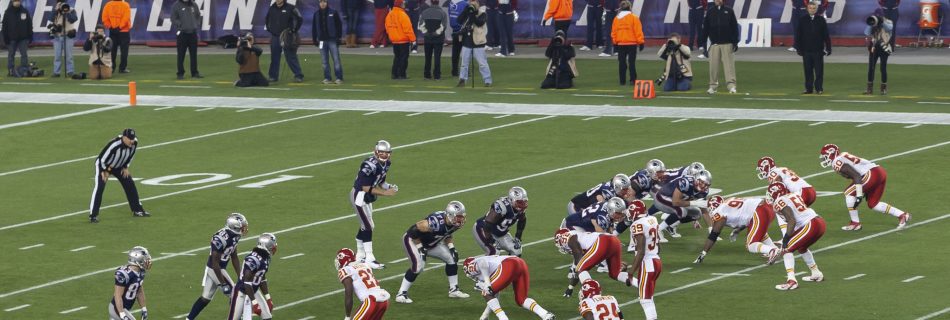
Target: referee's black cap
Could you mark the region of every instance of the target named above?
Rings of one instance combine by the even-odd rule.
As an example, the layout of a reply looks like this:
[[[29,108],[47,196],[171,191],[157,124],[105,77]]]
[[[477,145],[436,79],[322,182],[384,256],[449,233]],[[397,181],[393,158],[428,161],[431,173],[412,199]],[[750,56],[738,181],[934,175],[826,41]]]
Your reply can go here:
[[[122,136],[126,137],[130,139],[135,140],[136,138],[136,134],[134,129],[132,128],[127,128],[122,131]]]

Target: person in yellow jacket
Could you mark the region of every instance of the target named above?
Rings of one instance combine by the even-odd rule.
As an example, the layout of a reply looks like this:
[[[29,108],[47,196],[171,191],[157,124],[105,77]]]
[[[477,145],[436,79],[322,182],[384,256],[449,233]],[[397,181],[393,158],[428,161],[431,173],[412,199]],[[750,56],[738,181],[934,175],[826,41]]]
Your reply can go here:
[[[112,61],[116,60],[117,51],[121,50],[121,58],[117,69],[121,73],[129,73],[127,66],[128,53],[130,41],[131,19],[131,12],[130,5],[123,0],[112,0],[105,5],[102,11],[101,17],[105,28],[109,29],[109,36],[112,41],[112,46],[111,55]]]
[[[620,85],[627,85],[627,72],[629,69],[629,81],[632,85],[637,79],[637,73],[635,64],[636,60],[637,52],[644,50],[644,37],[641,23],[639,17],[632,13],[631,8],[631,3],[625,0],[620,3],[620,11],[615,18],[613,24],[611,32],[611,38],[618,53],[619,67]]]
[[[542,25],[547,25],[552,19],[554,25],[555,31],[561,30],[566,34],[571,23],[573,12],[573,0],[548,0],[546,10],[542,20]]]
[[[404,0],[395,0],[393,9],[386,15],[385,22],[385,27],[390,41],[393,45],[394,58],[392,68],[392,79],[398,80],[407,79],[407,72],[409,55],[410,49],[416,41],[416,37],[413,26],[405,9],[405,4]]]

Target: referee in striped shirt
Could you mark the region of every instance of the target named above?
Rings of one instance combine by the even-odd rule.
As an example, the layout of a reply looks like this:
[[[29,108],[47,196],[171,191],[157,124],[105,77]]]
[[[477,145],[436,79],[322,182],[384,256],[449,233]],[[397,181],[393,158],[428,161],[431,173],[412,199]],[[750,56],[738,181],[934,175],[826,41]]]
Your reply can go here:
[[[150,217],[149,213],[144,210],[141,204],[137,190],[128,168],[135,154],[138,142],[133,128],[123,129],[122,134],[108,142],[97,158],[95,163],[96,167],[95,186],[90,204],[90,213],[89,218],[92,223],[99,223],[98,216],[103,193],[110,174],[116,177],[120,182],[125,192],[134,217]]]

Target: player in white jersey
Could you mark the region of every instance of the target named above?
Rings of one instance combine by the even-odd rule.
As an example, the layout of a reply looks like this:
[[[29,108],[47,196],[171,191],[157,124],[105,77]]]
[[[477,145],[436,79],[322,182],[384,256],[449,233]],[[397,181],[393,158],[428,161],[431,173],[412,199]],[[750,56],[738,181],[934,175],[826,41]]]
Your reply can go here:
[[[602,290],[598,282],[592,279],[588,279],[583,282],[581,288],[579,311],[580,315],[586,320],[623,320],[623,314],[615,297],[608,295],[601,295]]]
[[[480,290],[487,304],[486,308],[479,320],[487,320],[490,313],[494,313],[499,320],[508,320],[507,314],[503,311],[497,298],[498,294],[510,285],[513,287],[515,300],[517,304],[534,313],[544,320],[552,320],[556,316],[543,308],[533,299],[527,296],[530,284],[530,277],[527,264],[521,258],[513,256],[495,256],[468,257],[464,260],[463,267],[465,274],[476,283],[476,288]]]
[[[749,252],[766,255],[770,257],[778,254],[779,250],[774,245],[767,232],[769,225],[775,216],[773,209],[767,202],[761,199],[723,198],[719,196],[714,196],[707,201],[707,207],[710,212],[712,223],[712,228],[706,241],[703,250],[693,263],[702,263],[707,254],[716,242],[723,227],[728,226],[736,230],[748,227],[746,246]]]
[[[866,159],[854,156],[846,152],[841,152],[837,145],[827,144],[820,149],[821,167],[827,167],[831,166],[833,170],[852,182],[845,191],[845,198],[851,220],[849,224],[842,227],[842,230],[855,231],[862,229],[857,209],[861,201],[866,199],[868,207],[876,211],[899,218],[898,229],[904,228],[911,218],[910,214],[888,204],[880,201],[885,189],[887,175],[884,168]]]
[[[778,257],[782,256],[786,268],[787,278],[786,282],[775,286],[776,289],[784,291],[797,289],[798,285],[795,275],[794,253],[798,252],[811,271],[811,276],[802,277],[804,281],[819,282],[823,280],[823,274],[818,268],[813,255],[809,248],[822,237],[826,228],[826,223],[814,210],[806,206],[803,200],[798,194],[790,193],[782,182],[772,182],[767,189],[767,199],[771,202],[774,211],[784,216],[790,224],[794,223],[793,232],[788,232],[784,235],[780,255],[770,256],[767,264],[771,265],[777,261]]]
[[[639,301],[644,311],[647,320],[657,320],[657,313],[653,299],[656,283],[662,269],[662,263],[659,254],[659,223],[654,216],[643,214],[637,214],[630,218],[634,221],[630,229],[632,239],[637,245],[636,255],[633,264],[629,266],[628,273],[631,279],[635,277],[635,281],[631,281],[633,286],[638,288]]]
[[[381,288],[370,267],[366,264],[357,262],[355,253],[349,247],[338,250],[335,260],[335,265],[338,271],[338,276],[344,287],[345,306],[345,320],[377,320],[382,318],[388,308],[390,294]],[[360,308],[353,312],[352,307],[354,293],[361,303]]]
[[[792,170],[786,167],[781,167],[777,166],[773,158],[766,156],[759,159],[757,163],[757,171],[759,179],[766,179],[769,183],[777,181],[783,182],[790,192],[798,194],[805,200],[807,206],[811,206],[816,199],[816,192],[812,185],[799,176]]]

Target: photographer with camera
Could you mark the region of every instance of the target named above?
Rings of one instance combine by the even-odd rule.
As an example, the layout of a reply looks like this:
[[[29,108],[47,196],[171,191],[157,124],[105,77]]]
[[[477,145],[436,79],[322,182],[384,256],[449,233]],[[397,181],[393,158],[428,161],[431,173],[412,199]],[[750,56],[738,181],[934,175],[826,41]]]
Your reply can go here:
[[[23,7],[21,0],[12,0],[3,15],[2,22],[2,34],[8,50],[8,76],[12,77],[29,76],[27,75],[22,75],[15,66],[15,56],[18,51],[20,54],[20,69],[24,69],[29,70],[30,66],[27,51],[28,45],[32,42],[33,32],[33,28],[32,19],[28,10]]]
[[[101,25],[97,25],[95,31],[89,34],[89,38],[85,42],[83,48],[84,51],[90,52],[89,63],[89,74],[88,78],[97,80],[108,79],[112,78],[113,66],[113,61],[110,54],[113,47],[112,39],[105,36],[105,28]]]
[[[269,8],[266,17],[266,29],[271,35],[270,49],[271,51],[271,60],[269,68],[269,82],[277,82],[280,74],[281,60],[281,54],[283,53],[291,70],[294,74],[294,81],[300,83],[304,78],[297,55],[297,49],[299,45],[299,37],[298,33],[303,23],[303,19],[301,14],[295,6],[286,2],[286,0],[276,0]]]
[[[639,17],[631,12],[631,1],[625,0],[620,3],[620,11],[613,22],[611,34],[611,38],[614,42],[618,54],[619,66],[619,79],[620,85],[627,85],[627,71],[629,70],[630,85],[637,81],[636,60],[637,51],[644,51],[644,36],[641,23]]]
[[[798,55],[802,56],[803,60],[805,80],[805,91],[801,94],[813,94],[811,93],[823,94],[823,81],[824,55],[831,55],[832,49],[830,36],[828,30],[827,23],[824,17],[818,14],[818,4],[815,2],[810,2],[807,6],[807,15],[800,18],[797,27],[794,31],[794,47]]]
[[[693,76],[690,60],[691,56],[691,51],[690,47],[686,45],[682,45],[680,35],[676,33],[672,33],[669,37],[668,41],[659,50],[658,55],[661,59],[666,61],[664,72],[656,82],[663,85],[663,91],[667,92],[672,91],[687,91],[691,89],[691,84]]]
[[[130,36],[131,24],[131,9],[129,4],[122,0],[112,0],[103,7],[101,17],[104,27],[109,29],[109,37],[111,38],[113,46],[111,49],[111,59],[115,62],[117,53],[121,52],[118,69],[120,73],[127,73],[131,72],[127,68],[129,44],[131,40]]]
[[[458,19],[461,26],[461,40],[462,44],[459,80],[457,87],[463,87],[469,76],[469,69],[473,56],[479,66],[479,73],[481,74],[485,87],[490,87],[492,84],[492,77],[485,51],[485,46],[487,42],[487,18],[486,7],[481,6],[478,0],[469,0],[468,5]]]
[[[881,82],[880,91],[882,95],[887,95],[887,63],[889,55],[892,51],[891,40],[893,29],[892,21],[884,17],[879,8],[876,13],[866,19],[867,26],[864,33],[867,37],[867,47],[869,52],[868,75],[868,81],[865,95],[872,95],[877,61],[880,60],[881,66]]]
[[[76,29],[74,24],[78,19],[76,12],[66,2],[66,0],[57,0],[54,9],[52,19],[48,21],[48,27],[50,36],[53,40],[54,54],[53,77],[58,77],[61,75],[63,58],[65,57],[66,77],[72,77],[75,71],[73,60],[73,48],[76,35]]]
[[[545,56],[549,59],[545,78],[541,85],[541,89],[548,89],[552,88],[559,89],[565,89],[573,87],[573,79],[578,73],[576,68],[575,59],[576,54],[573,47],[567,43],[565,32],[558,30],[555,34],[545,52]]]
[[[239,65],[239,79],[235,83],[235,87],[241,87],[268,86],[269,82],[260,71],[259,58],[263,51],[261,48],[254,45],[254,37],[252,33],[248,32],[245,36],[239,38],[236,55],[236,61]]]
[[[190,72],[192,78],[203,78],[198,70],[198,59],[197,55],[198,39],[198,30],[202,20],[201,14],[198,5],[192,0],[177,0],[172,8],[171,20],[176,32],[177,62],[177,79],[180,80],[184,79],[184,62],[186,49],[190,57]]]

